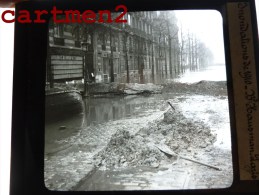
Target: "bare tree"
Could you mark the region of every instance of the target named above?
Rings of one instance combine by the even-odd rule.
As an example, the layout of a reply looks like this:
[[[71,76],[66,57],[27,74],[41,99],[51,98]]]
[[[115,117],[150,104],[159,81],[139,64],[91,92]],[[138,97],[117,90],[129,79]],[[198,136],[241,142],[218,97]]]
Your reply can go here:
[[[198,58],[199,66],[202,70],[203,69],[207,67],[212,64],[213,64],[213,54],[209,48],[202,42],[199,42],[198,45]]]
[[[158,58],[158,62],[161,70],[161,74],[162,78],[167,77],[168,77],[169,74],[172,79],[173,73],[173,71],[175,64],[172,63],[172,57],[176,58],[176,48],[178,48],[178,41],[177,42],[174,40],[178,40],[178,27],[176,24],[177,22],[175,15],[173,12],[162,12],[155,18],[154,23],[154,33],[157,37]],[[172,48],[172,44],[173,42],[173,46]]]
[[[213,56],[209,48],[207,48],[205,44],[199,39],[198,39],[196,35],[188,30],[187,34],[186,35],[186,60],[190,71],[197,71],[203,68],[204,68],[213,61]],[[181,42],[181,44],[180,42],[181,48],[183,43]]]
[[[182,25],[180,25],[180,34],[179,47],[180,63],[178,65],[178,73],[181,74],[185,72],[186,55],[186,38],[183,31]]]

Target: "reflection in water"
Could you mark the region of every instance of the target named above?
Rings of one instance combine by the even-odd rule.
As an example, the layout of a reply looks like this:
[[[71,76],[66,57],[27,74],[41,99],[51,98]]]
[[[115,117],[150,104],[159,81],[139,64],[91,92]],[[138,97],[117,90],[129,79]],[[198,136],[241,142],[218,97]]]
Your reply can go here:
[[[84,117],[83,112],[84,114],[84,105],[82,100],[81,95],[75,92],[71,92],[69,93],[64,93],[51,95],[47,95],[45,98],[45,153],[50,154],[58,151],[67,147],[68,147],[68,143],[58,142],[64,140],[72,136],[78,132],[81,128],[83,123]]]
[[[67,93],[62,93],[50,95],[46,95],[45,100],[45,120],[47,124],[51,123],[64,120],[64,119],[68,119],[68,120],[83,112],[83,107],[82,98],[80,94],[76,92],[69,92]]]
[[[136,117],[145,113],[149,111],[159,110],[161,106],[157,103],[164,100],[161,95],[154,95],[149,97],[139,96],[120,96],[101,98],[95,98],[91,97],[84,99],[85,107],[85,122],[84,126],[88,126],[92,124],[99,124],[111,121],[123,119],[123,118]]]

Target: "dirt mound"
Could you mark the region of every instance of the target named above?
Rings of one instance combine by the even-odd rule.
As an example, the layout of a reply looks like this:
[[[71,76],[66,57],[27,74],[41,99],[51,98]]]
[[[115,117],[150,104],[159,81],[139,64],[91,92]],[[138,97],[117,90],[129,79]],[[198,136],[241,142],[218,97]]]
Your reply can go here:
[[[110,167],[131,166],[141,165],[154,166],[154,167],[158,166],[160,161],[163,157],[163,154],[151,143],[147,143],[147,140],[141,136],[137,135],[131,137],[129,132],[125,130],[118,130],[111,140],[106,149],[99,154],[99,156],[102,160],[102,166]]]
[[[179,93],[192,93],[204,95],[216,95],[214,96],[223,95],[227,95],[227,88],[226,81],[207,81],[203,80],[196,83],[189,84],[187,83],[182,83],[174,82],[163,85],[163,93],[172,93],[170,92]]]
[[[169,111],[164,114],[164,119],[161,123],[162,128],[161,128],[164,135],[168,135],[165,143],[174,151],[178,153],[179,153],[185,150],[190,151],[200,148],[205,148],[213,144],[216,140],[216,136],[212,134],[210,129],[204,122],[200,121],[191,121],[190,119],[186,119],[181,113]],[[164,123],[168,124],[172,124],[170,129],[164,129],[165,126]]]
[[[201,150],[210,146],[214,143],[216,139],[207,126],[202,121],[192,121],[184,117],[181,113],[170,110],[164,113],[164,118],[153,122],[146,128],[142,128],[139,132],[132,136],[128,130],[118,130],[113,136],[106,148],[98,154],[97,159],[98,165],[106,168],[111,167],[120,167],[144,165],[145,166],[158,167],[162,160],[168,160],[170,159],[155,146],[162,144],[168,146],[172,151],[178,154],[189,152],[193,152],[197,150]],[[176,160],[176,155],[172,160],[172,157],[169,161]]]
[[[94,95],[101,94],[114,94],[129,95],[144,94],[148,93],[150,94],[161,93],[162,87],[163,86],[153,84],[151,83],[144,84],[132,83],[93,83],[88,85],[88,87],[90,94]]]
[[[157,85],[152,83],[141,84],[135,83],[118,83],[115,82],[111,83],[88,83],[87,85],[87,89],[90,95],[104,95],[109,94],[120,95],[124,95],[153,94],[161,93],[163,87],[161,85]],[[66,84],[64,83],[54,83],[54,88],[49,88],[49,86],[45,89],[47,94],[51,93],[55,93],[59,92],[68,91],[74,90],[82,92],[84,91],[84,84],[81,82],[71,82]]]

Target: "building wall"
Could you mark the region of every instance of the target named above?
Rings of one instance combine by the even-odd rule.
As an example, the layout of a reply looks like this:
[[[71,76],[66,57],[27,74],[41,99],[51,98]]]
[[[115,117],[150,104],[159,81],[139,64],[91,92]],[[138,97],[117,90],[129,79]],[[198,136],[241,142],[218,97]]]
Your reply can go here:
[[[168,43],[160,41],[164,39],[161,34],[156,34],[153,19],[158,16],[156,12],[137,12],[137,13],[127,13],[128,24],[92,24],[85,28],[83,32],[79,30],[83,28],[73,24],[51,24],[49,31],[50,61],[48,74],[51,74],[50,78],[58,81],[56,74],[62,74],[61,80],[81,79],[84,78],[84,73],[89,79],[93,78],[95,82],[103,82],[107,83],[112,81],[112,64],[113,66],[114,82],[126,82],[129,78],[129,82],[146,83],[151,82],[160,83],[171,77],[170,68],[174,68],[175,65],[169,66],[169,48]],[[61,55],[57,55],[54,48],[61,48],[68,51]],[[88,49],[80,44],[84,40],[88,40]],[[69,51],[73,51],[73,55],[69,55]],[[171,62],[177,62],[173,58]],[[61,71],[57,72],[58,66]],[[175,58],[173,54],[170,57]],[[86,63],[86,68],[83,67]],[[127,79],[127,74],[130,77]]]

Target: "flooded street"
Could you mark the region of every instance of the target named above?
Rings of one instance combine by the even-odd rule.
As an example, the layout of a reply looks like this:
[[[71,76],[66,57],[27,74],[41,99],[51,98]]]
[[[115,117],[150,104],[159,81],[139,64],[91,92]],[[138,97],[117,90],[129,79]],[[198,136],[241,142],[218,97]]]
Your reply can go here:
[[[214,65],[210,66],[205,69],[193,72],[192,72],[188,70],[179,78],[175,79],[175,81],[185,83],[191,83],[198,82],[202,80],[213,81],[226,81],[226,69],[225,65],[221,64],[223,65]]]
[[[145,190],[178,189],[193,189],[222,188],[229,187],[233,180],[231,149],[230,125],[228,109],[228,100],[225,89],[219,89],[225,92],[215,96],[205,94],[200,94],[184,91],[180,92],[168,91],[158,94],[140,95],[91,97],[83,98],[77,106],[81,107],[77,113],[71,112],[69,117],[62,120],[62,106],[61,108],[60,120],[52,121],[46,121],[45,134],[45,185],[52,190],[77,190],[81,191],[88,190],[92,191],[105,190]],[[220,171],[173,156],[169,157],[155,147],[162,144],[166,145],[177,154],[219,167]],[[200,74],[196,72],[192,75],[188,72],[176,81],[186,83],[191,83],[206,80],[200,75],[206,75],[203,70]],[[219,80],[224,80],[224,68],[216,66],[215,70],[222,70],[217,72]],[[194,86],[195,89],[199,87],[203,90],[203,86]],[[69,111],[63,114],[67,116]],[[169,101],[173,108],[168,105]],[[213,70],[209,69],[208,73]]]

